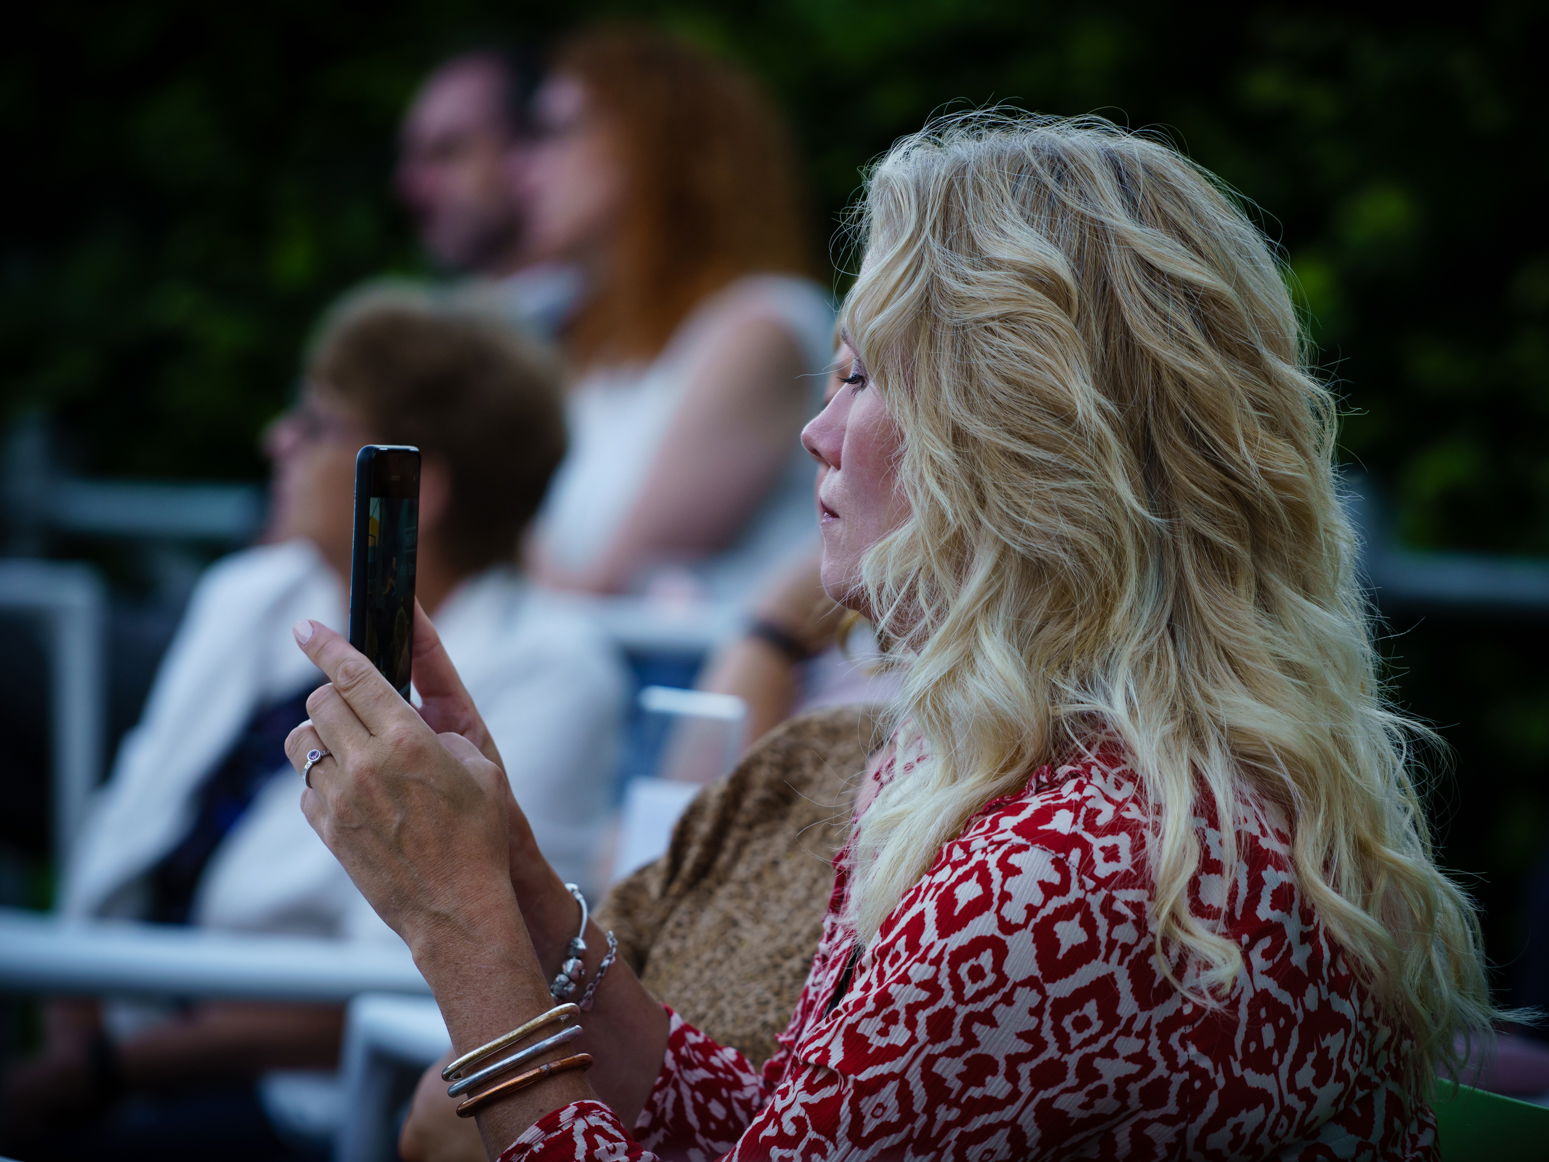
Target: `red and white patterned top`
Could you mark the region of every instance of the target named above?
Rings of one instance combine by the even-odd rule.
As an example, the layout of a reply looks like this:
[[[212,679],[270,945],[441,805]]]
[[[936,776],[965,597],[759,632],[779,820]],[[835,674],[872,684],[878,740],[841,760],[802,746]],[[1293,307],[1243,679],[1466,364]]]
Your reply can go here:
[[[737,1051],[723,1048],[673,1014],[665,1063],[632,1137],[601,1102],[578,1102],[545,1116],[503,1153],[502,1162],[586,1159],[1001,1159],[1426,1159],[1435,1157],[1432,1113],[1398,1082],[1409,1042],[1379,1015],[1295,883],[1285,831],[1261,820],[1239,820],[1241,853],[1221,931],[1241,947],[1245,967],[1221,1008],[1193,1004],[1165,979],[1155,959],[1147,849],[1150,822],[1133,773],[1119,762],[1089,758],[1036,772],[1024,792],[988,803],[895,907],[837,1003],[832,1003],[854,943],[841,920],[849,864],[848,848],[836,860],[836,884],[812,969],[778,1053],[759,1075]],[[1197,817],[1202,853],[1190,901],[1197,915],[1219,914],[1226,893],[1217,828]]]

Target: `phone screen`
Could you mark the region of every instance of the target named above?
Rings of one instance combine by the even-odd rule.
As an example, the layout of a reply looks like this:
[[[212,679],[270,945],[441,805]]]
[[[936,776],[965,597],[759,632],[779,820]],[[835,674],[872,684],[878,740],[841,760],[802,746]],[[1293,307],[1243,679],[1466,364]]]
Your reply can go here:
[[[411,676],[419,488],[419,449],[407,446],[368,445],[361,448],[356,461],[349,625],[349,639],[387,678],[403,697],[408,698]]]

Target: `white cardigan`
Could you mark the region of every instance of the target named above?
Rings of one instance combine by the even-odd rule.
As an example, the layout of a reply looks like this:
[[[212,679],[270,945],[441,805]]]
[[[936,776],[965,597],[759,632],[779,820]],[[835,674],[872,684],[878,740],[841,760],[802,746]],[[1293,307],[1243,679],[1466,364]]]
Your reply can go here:
[[[111,775],[95,799],[62,890],[66,915],[135,917],[144,905],[145,875],[185,832],[195,810],[195,792],[213,764],[220,760],[256,709],[323,679],[294,643],[289,627],[305,616],[339,628],[343,622],[341,587],[309,543],[296,542],[242,551],[214,565],[202,579],[155,681],[143,718],[122,744]],[[565,878],[589,880],[609,811],[628,681],[612,647],[584,617],[559,598],[526,585],[512,569],[489,570],[463,583],[437,611],[437,629],[501,750],[512,786],[545,853]],[[192,923],[212,928],[358,939],[397,940],[366,904],[299,811],[300,781],[277,753],[277,776],[264,786],[208,864],[193,901]]]

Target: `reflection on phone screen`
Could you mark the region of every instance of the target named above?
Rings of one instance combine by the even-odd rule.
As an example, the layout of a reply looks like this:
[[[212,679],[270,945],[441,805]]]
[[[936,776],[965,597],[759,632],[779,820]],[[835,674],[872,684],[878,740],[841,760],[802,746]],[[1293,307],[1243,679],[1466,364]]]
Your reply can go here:
[[[366,656],[376,660],[395,687],[406,688],[411,670],[413,606],[417,533],[417,501],[412,498],[370,497],[367,534]]]

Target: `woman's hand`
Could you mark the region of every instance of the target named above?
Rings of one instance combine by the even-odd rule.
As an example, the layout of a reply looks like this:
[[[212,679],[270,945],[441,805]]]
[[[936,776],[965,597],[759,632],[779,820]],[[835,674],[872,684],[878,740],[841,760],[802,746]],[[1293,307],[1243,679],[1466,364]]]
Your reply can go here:
[[[451,733],[460,735],[474,743],[484,757],[499,767],[505,768],[498,749],[484,721],[445,650],[432,623],[416,599],[412,667],[414,685],[421,698],[420,716],[435,733]]]
[[[504,770],[499,751],[483,719],[446,652],[432,622],[416,600],[415,615],[413,681],[421,699],[420,716],[433,731],[459,735],[474,743],[485,758]],[[522,898],[558,879],[550,874],[527,819],[513,796],[507,795],[508,840],[508,861],[513,884]]]
[[[449,1052],[424,1071],[413,1097],[409,1113],[401,1132],[398,1147],[400,1156],[408,1162],[487,1162],[482,1140],[474,1123],[455,1114],[456,1102],[446,1095],[447,1084],[440,1074],[442,1067],[452,1060],[453,1054]]]
[[[825,593],[821,580],[822,551],[820,545],[813,545],[797,555],[789,558],[760,595],[755,606],[755,618],[783,629],[812,657],[835,644],[847,611]]]
[[[802,696],[801,655],[813,656],[834,645],[845,611],[824,594],[820,578],[821,551],[815,544],[789,560],[756,601],[754,619],[765,628],[740,635],[721,647],[707,665],[699,681],[700,689],[739,696],[747,705],[746,733],[751,743],[792,715]],[[663,764],[667,770],[694,769],[686,756],[674,750]],[[710,771],[712,779],[724,773],[719,764],[701,765],[697,769]],[[777,643],[783,638],[797,649],[787,650]],[[771,629],[777,635],[773,641],[766,635]]]
[[[403,937],[437,1000],[455,1047],[464,1052],[543,1012],[553,1004],[548,985],[566,939],[576,931],[577,906],[551,868],[541,859],[500,767],[462,734],[435,731],[345,639],[322,625],[307,620],[294,627],[300,647],[331,681],[308,697],[309,719],[288,736],[285,753],[299,772],[313,747],[330,753],[312,766],[301,806],[309,821],[384,921]],[[492,1107],[479,1118],[488,1147],[503,1148],[544,1111],[599,1092],[628,1120],[640,1109],[660,1068],[667,1037],[667,1017],[622,963],[599,991],[585,1045],[598,1050],[599,1064],[589,1078],[569,1073]],[[444,712],[477,716],[422,616],[416,631],[424,643],[416,653],[433,721]],[[605,940],[593,922],[587,943],[600,952]]]
[[[503,771],[476,741],[449,731],[436,732],[432,724],[459,724],[480,734],[490,753],[495,749],[427,620],[418,613],[416,663],[431,688],[429,713],[423,719],[343,637],[316,622],[302,621],[294,628],[299,645],[331,681],[308,697],[309,720],[290,733],[284,749],[299,772],[312,748],[328,754],[312,766],[302,803],[303,813],[378,913],[416,951],[439,932],[467,927],[487,912],[508,912],[513,901],[510,875],[512,818],[520,821]]]

